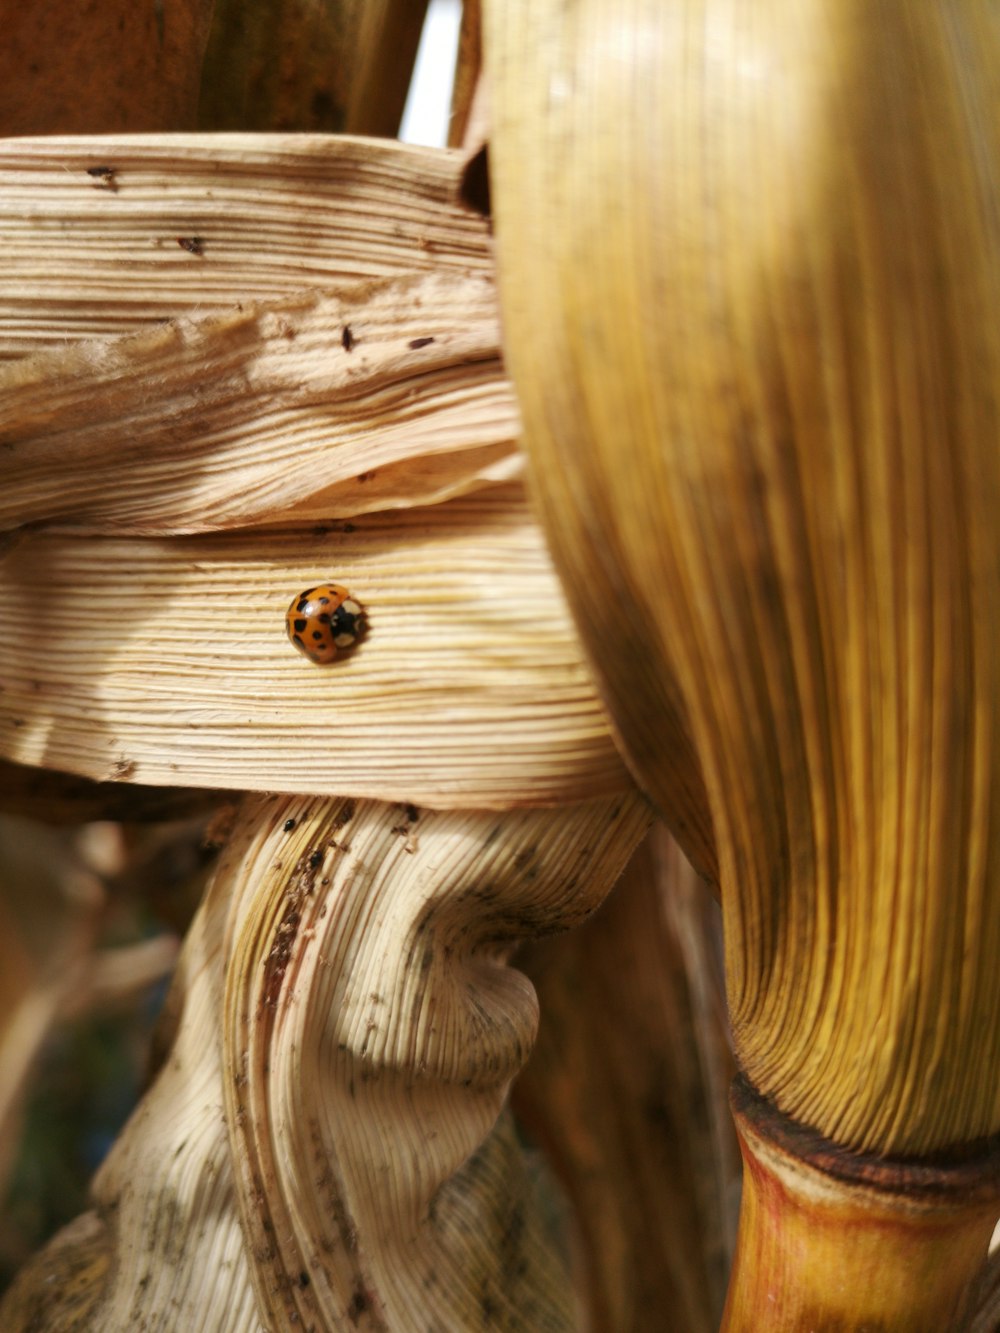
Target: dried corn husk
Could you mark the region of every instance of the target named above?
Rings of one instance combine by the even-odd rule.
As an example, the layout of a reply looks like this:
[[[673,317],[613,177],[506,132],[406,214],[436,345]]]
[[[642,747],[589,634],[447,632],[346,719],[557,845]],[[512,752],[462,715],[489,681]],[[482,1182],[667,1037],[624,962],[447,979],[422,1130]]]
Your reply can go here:
[[[88,1327],[117,1330],[170,1309],[173,1322],[222,1330],[302,1327],[393,1329],[569,1329],[574,1326],[568,1283],[546,1242],[508,1121],[498,1118],[507,1087],[533,1040],[537,1009],[532,988],[505,961],[517,936],[569,926],[595,906],[646,829],[649,817],[635,798],[549,812],[429,814],[372,803],[260,797],[249,800],[185,948],[177,983],[181,1001],[176,1039],[160,1076],[98,1177],[95,1198],[114,1229],[116,1264],[102,1284]],[[4,1307],[5,1327],[23,1327],[34,1307],[26,1279]],[[222,1006],[227,1016],[221,1046],[215,1022]]]
[[[441,1327],[571,1327],[572,1291],[538,1220],[519,1147],[506,1121],[491,1133],[507,1084],[531,1043],[535,1010],[529,985],[501,968],[507,935],[556,928],[591,909],[647,823],[615,750],[517,476],[512,396],[502,374],[482,229],[446,205],[441,160],[357,145],[330,152],[341,172],[330,197],[357,214],[357,235],[338,261],[320,199],[315,230],[302,223],[304,194],[322,195],[329,159],[306,160],[302,142],[264,148],[241,140],[221,165],[207,208],[232,235],[276,233],[285,249],[271,273],[224,246],[176,253],[205,263],[188,290],[167,288],[162,254],[106,302],[116,259],[98,245],[85,304],[73,307],[67,278],[79,268],[81,224],[45,282],[38,237],[23,236],[21,282],[8,288],[13,330],[27,293],[38,316],[40,351],[14,337],[7,377],[8,531],[0,573],[4,757],[126,782],[351,794],[406,801],[405,807],[364,806],[373,831],[329,894],[314,888],[313,848],[280,854],[336,828],[344,807],[320,799],[252,804],[191,937],[161,1044],[173,1041],[158,1082],[96,1185],[104,1225],[65,1234],[13,1291],[2,1316],[10,1326],[79,1314],[101,1330],[159,1316],[215,1328],[289,1327],[299,1305],[318,1326],[418,1327],[438,1309]],[[354,964],[386,973],[386,1006],[399,1019],[397,1052],[359,1052],[389,1097],[357,1100],[299,1064],[304,1050],[335,1062],[329,989],[354,984]],[[367,609],[368,632],[355,653],[323,671],[296,655],[285,639],[284,611],[302,588],[331,577],[346,583]],[[133,157],[102,153],[115,172],[85,186],[112,199],[106,220],[119,237],[149,234],[148,198],[127,206],[127,189],[164,151],[163,141],[132,142]],[[429,820],[430,850],[413,800],[443,807],[553,805],[596,795],[604,802],[577,815],[466,814]],[[434,948],[419,961],[379,921],[439,928],[445,976],[438,986]],[[407,189],[377,176],[376,160],[407,173],[419,205],[389,231],[382,223]],[[315,1162],[316,1134],[360,1221],[345,1223]],[[172,183],[183,204],[206,165],[194,140],[189,164],[176,144]],[[303,1030],[271,1029],[271,1009],[287,975]],[[238,176],[279,178],[291,162],[286,188],[248,206]],[[45,636],[70,636],[42,651],[25,609],[45,605]],[[465,950],[485,930],[487,955],[466,974]],[[72,1292],[53,1302],[48,1277],[73,1272]],[[218,1026],[226,995],[234,1016],[221,1057]]]
[[[626,790],[629,786],[565,613],[541,538],[520,489],[497,488],[442,505],[314,528],[251,531],[189,538],[116,540],[64,533],[29,535],[6,554],[0,581],[0,746],[5,757],[91,776],[160,784],[371,795],[443,806],[545,804]],[[347,585],[368,609],[368,635],[351,655],[324,669],[299,656],[285,637],[284,611],[299,591],[331,577]]]
[[[275,301],[243,304],[226,315],[174,322],[146,333],[82,342],[68,350],[43,353],[0,367],[0,445],[4,460],[0,528],[55,521],[107,532],[176,533],[290,520],[307,521],[432,502],[520,473],[515,443],[518,425],[512,391],[501,367],[494,290],[488,277],[443,274],[381,279]]]
[[[496,485],[517,474],[513,399],[500,367],[485,225],[453,205],[459,155],[351,140],[221,136],[180,140],[163,137],[103,142],[98,153],[114,180],[86,176],[96,148],[84,140],[0,145],[1,219],[16,259],[0,278],[0,335],[13,355],[31,346],[14,333],[26,307],[32,331],[81,341],[19,360],[7,368],[5,523],[16,524],[1,571],[3,757],[103,779],[417,799],[437,806],[546,804],[628,787],[520,487]],[[284,610],[302,589],[332,578],[349,586],[368,611],[369,635],[354,656],[325,671],[297,657],[284,638]],[[199,311],[199,320],[93,341],[96,332],[144,324]],[[205,250],[196,256],[176,245],[177,234],[200,236]],[[24,224],[23,200],[40,198],[34,231]],[[46,605],[43,650],[29,607]],[[145,255],[122,284],[121,253]],[[104,533],[162,533],[163,539],[108,540]],[[464,502],[428,504],[488,486]],[[81,291],[81,258],[91,251]]]
[[[227,313],[238,303],[272,299],[353,281],[430,272],[466,277],[492,272],[487,224],[456,204],[458,154],[390,142],[318,135],[162,135],[91,138],[59,137],[0,141],[0,356],[10,357],[80,339],[129,331],[184,315]]]
[[[500,371],[485,225],[450,204],[459,158],[346,141],[228,138],[0,145],[14,273],[0,284],[0,335],[7,351],[8,535],[0,577],[1,746],[7,758],[124,781],[321,794],[250,802],[191,937],[169,1011],[171,1049],[155,1086],[96,1184],[104,1227],[67,1237],[25,1277],[3,1312],[11,1324],[38,1316],[50,1273],[83,1268],[72,1301],[92,1276],[92,1328],[160,1318],[218,1328],[291,1327],[294,1318],[328,1327],[571,1328],[571,1287],[542,1232],[517,1143],[497,1110],[534,1034],[534,994],[502,965],[513,937],[566,926],[594,907],[647,824],[617,755],[516,473],[512,395]],[[329,577],[346,583],[367,608],[370,630],[355,653],[323,671],[295,655],[284,638],[284,608],[302,588]],[[421,817],[414,807],[359,806],[345,841],[340,793],[463,809]],[[27,199],[40,210],[34,231],[20,214]],[[31,607],[45,605],[44,647]]]

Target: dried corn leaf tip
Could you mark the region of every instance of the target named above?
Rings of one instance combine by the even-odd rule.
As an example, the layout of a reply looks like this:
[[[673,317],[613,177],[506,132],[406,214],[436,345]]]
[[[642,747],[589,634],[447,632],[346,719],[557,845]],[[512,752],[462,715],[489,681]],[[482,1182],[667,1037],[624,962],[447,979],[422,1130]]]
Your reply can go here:
[[[314,663],[324,665],[331,663],[342,653],[354,647],[366,628],[365,611],[343,586],[331,582],[308,589],[294,599],[286,614],[286,625],[289,638],[293,645]]]

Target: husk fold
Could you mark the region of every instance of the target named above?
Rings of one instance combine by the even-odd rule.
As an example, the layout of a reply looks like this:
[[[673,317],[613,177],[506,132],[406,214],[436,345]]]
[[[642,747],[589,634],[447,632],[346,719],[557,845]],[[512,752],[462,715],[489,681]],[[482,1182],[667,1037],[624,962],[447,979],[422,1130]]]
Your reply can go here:
[[[875,1151],[923,1153],[1000,1131],[1000,989],[995,982],[1000,936],[1000,717],[997,404],[1000,352],[998,13],[992,5],[827,4],[615,3],[593,0],[573,7],[506,0],[487,6],[487,62],[493,85],[492,179],[506,343],[548,536],[579,627],[637,774],[690,845],[691,815],[677,781],[679,731],[695,750],[707,787],[724,903],[728,991],[738,1058],[755,1086],[784,1110],[842,1144]]]
[[[0,232],[11,260],[0,275],[0,343],[12,361],[0,370],[4,384],[2,525],[0,744],[4,758],[95,778],[230,789],[309,791],[493,808],[583,799],[629,786],[517,478],[516,408],[501,366],[486,224],[455,205],[458,154],[321,136],[226,135],[0,143]],[[303,589],[331,579],[346,584],[366,608],[369,630],[357,652],[324,671],[298,657],[285,638],[284,611]],[[198,237],[199,253],[177,244]]]
[[[5,454],[0,528],[43,523],[106,532],[175,534],[282,521],[305,521],[427,503],[519,474],[516,407],[500,361],[494,287],[487,277],[443,273],[379,279],[267,302],[240,302],[227,314],[173,322],[147,332],[82,342],[68,349],[39,353],[0,367],[0,447]]]
[[[94,1200],[115,1265],[94,1263],[87,1275],[61,1294],[62,1309],[89,1303],[88,1327],[108,1329],[181,1323],[229,1331],[268,1328],[453,1329],[568,1330],[574,1326],[569,1287],[544,1233],[519,1147],[501,1110],[507,1086],[533,1042],[537,1006],[529,982],[505,963],[519,936],[568,927],[599,903],[649,824],[636,797],[549,812],[435,814],[375,802],[249,797],[186,943],[171,1004],[177,1027],[160,1074],[96,1179]],[[29,1271],[0,1312],[11,1329],[26,1327],[44,1304],[56,1321],[52,1293]],[[54,1263],[69,1266],[78,1253],[71,1236],[55,1246]],[[98,1225],[79,1238],[89,1248]]]
[[[157,1044],[168,1056],[95,1185],[95,1210],[65,1230],[21,1277],[0,1312],[3,1327],[173,1328],[570,1329],[573,1296],[544,1227],[509,1119],[496,1115],[534,1033],[531,985],[504,965],[514,938],[575,923],[607,890],[649,821],[617,759],[519,486],[495,487],[517,475],[512,397],[499,368],[485,225],[452,205],[455,157],[367,143],[292,137],[154,138],[0,143],[0,356],[19,360],[5,380],[3,591],[7,610],[0,657],[6,754],[115,779],[338,792],[338,798],[251,798],[188,938]],[[367,128],[397,103],[416,7],[390,3],[284,9],[342,41],[351,128]],[[281,625],[290,594],[321,577],[345,578],[369,611],[369,634],[356,655],[323,674],[290,654]],[[262,119],[302,114],[309,81],[282,89],[283,67],[306,25],[265,55],[279,95],[259,100]],[[557,812],[433,815],[412,805],[566,803],[599,792],[603,800]],[[404,807],[340,799],[345,789],[405,797]],[[245,50],[222,57],[235,80],[253,73]],[[195,9],[167,3],[161,21]]]

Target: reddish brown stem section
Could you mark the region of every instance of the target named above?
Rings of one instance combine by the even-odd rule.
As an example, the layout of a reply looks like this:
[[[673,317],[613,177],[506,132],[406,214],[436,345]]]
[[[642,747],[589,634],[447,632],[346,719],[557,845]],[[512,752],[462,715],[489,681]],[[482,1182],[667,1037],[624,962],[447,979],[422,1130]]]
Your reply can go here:
[[[744,1188],[737,1248],[723,1325],[724,1333],[754,1333],[767,1327],[787,1333],[868,1331],[872,1333],[935,1333],[966,1328],[970,1285],[983,1261],[1000,1206],[1000,1157],[996,1138],[935,1159],[891,1159],[853,1154],[790,1122],[738,1078],[731,1098],[744,1164]]]

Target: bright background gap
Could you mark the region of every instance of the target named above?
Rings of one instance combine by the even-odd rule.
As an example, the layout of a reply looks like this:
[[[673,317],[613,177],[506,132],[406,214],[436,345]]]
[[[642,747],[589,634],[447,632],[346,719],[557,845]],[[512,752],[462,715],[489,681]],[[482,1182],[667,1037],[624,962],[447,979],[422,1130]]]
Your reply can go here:
[[[461,19],[461,0],[430,0],[420,40],[413,74],[401,123],[399,138],[407,143],[444,147],[447,142]]]

